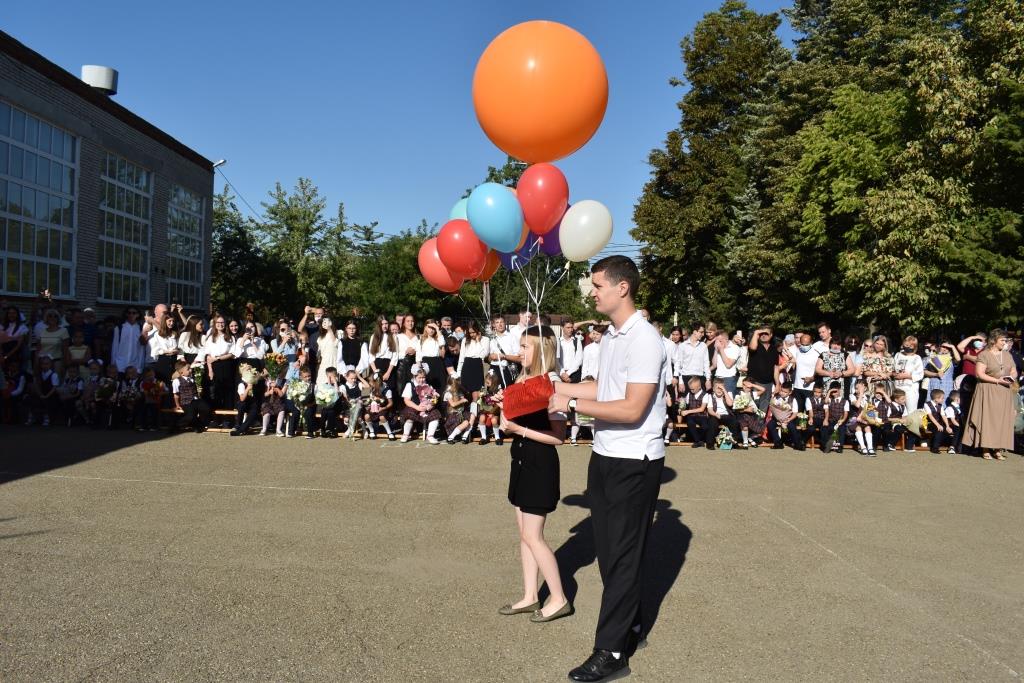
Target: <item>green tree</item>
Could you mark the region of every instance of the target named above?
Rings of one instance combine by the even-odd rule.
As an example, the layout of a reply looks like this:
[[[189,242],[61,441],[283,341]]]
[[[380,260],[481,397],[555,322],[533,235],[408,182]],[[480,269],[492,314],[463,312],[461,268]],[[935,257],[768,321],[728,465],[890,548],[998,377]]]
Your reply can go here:
[[[294,294],[291,277],[281,263],[271,258],[259,241],[257,226],[243,217],[226,187],[213,197],[212,251],[211,256],[213,277],[211,285],[211,303],[213,310],[231,316],[239,316],[249,302],[257,304],[257,310],[266,319]]]
[[[727,0],[718,11],[707,14],[681,43],[686,75],[669,81],[676,86],[690,85],[678,104],[682,114],[679,128],[669,131],[664,148],[650,152],[651,176],[635,208],[633,238],[646,244],[640,262],[644,275],[640,296],[656,316],[666,320],[676,311],[688,318],[714,315],[723,323],[735,323],[741,308],[734,274],[728,270],[742,225],[742,202],[749,201],[750,177],[744,158],[746,140],[757,118],[751,113],[774,93],[774,75],[791,59],[775,33],[781,19],[775,14],[763,15],[748,9],[743,2]]]

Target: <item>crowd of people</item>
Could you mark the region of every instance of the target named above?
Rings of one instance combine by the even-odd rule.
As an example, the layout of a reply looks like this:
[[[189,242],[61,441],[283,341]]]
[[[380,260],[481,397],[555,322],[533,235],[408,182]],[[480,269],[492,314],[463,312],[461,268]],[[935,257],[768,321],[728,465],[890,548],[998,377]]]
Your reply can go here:
[[[229,428],[236,437],[258,430],[259,435],[410,440],[415,433],[429,443],[504,443],[500,393],[522,372],[521,338],[534,319],[525,309],[511,327],[502,314],[486,322],[426,319],[421,325],[413,315],[380,316],[365,335],[353,319],[338,325],[323,307],[306,307],[299,319],[261,324],[250,305],[240,317],[186,315],[180,304],[156,305],[151,312],[129,305],[121,317],[98,321],[91,308],[62,310],[45,301],[28,315],[13,305],[3,307],[0,419],[5,423],[87,425],[97,428],[155,430],[163,423],[177,429]],[[739,448],[788,444],[801,451],[813,439],[823,452],[841,452],[848,444],[865,456],[926,442],[932,452],[977,454],[988,459],[1003,459],[1023,425],[1018,384],[1022,358],[1002,329],[968,336],[955,344],[943,336],[923,341],[908,335],[893,354],[887,336],[837,336],[825,322],[815,329],[776,336],[770,328],[757,329],[747,338],[741,330],[727,331],[710,322],[663,330],[667,357],[664,400],[668,410],[664,443],[688,440],[694,447]],[[565,321],[554,329],[556,379],[569,384],[596,380],[605,321]],[[568,440],[573,445],[593,427],[591,418],[575,413],[569,416]]]

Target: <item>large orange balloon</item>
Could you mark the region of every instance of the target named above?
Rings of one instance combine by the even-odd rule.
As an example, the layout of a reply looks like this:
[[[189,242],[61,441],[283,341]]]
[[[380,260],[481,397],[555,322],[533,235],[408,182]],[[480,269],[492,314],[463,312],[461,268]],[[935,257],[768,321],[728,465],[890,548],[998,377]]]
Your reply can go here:
[[[513,157],[529,163],[549,162],[565,157],[582,147],[593,135],[601,124],[607,105],[608,85],[605,68],[598,52],[584,36],[563,24],[547,21],[529,21],[511,27],[494,39],[486,49],[477,64],[473,82],[473,98],[477,117],[483,130],[495,145]]]

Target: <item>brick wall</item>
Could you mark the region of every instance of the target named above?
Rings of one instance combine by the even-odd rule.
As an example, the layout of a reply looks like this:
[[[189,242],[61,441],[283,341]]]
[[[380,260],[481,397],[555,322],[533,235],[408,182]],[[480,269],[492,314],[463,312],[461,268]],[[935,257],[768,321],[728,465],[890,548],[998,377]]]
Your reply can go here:
[[[203,294],[208,299],[210,288],[211,264],[213,171],[178,153],[115,116],[4,53],[0,53],[0,93],[4,99],[38,117],[67,130],[79,139],[79,167],[75,225],[75,291],[73,303],[96,307],[100,314],[121,312],[123,304],[97,304],[97,246],[100,221],[100,168],[108,150],[147,169],[153,175],[149,287],[151,301],[143,305],[163,301],[166,295],[168,208],[171,186],[176,183],[205,198],[204,237],[204,271]]]

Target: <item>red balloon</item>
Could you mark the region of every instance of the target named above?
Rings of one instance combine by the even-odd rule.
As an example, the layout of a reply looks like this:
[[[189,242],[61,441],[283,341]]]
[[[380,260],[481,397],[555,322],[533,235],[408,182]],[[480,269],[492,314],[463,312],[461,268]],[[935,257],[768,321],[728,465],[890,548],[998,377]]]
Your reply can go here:
[[[453,273],[460,275],[467,279],[472,279],[478,276],[486,264],[488,247],[478,239],[469,222],[463,219],[454,219],[444,224],[437,237],[437,251],[442,263]]]
[[[437,238],[430,238],[421,245],[418,255],[418,266],[425,280],[432,286],[441,291],[449,293],[457,292],[464,282],[464,278],[451,272],[441,261],[437,251]]]
[[[566,178],[556,166],[546,163],[531,165],[522,175],[517,186],[518,192],[517,197],[522,208],[525,220],[534,234],[543,235],[553,229],[567,209],[569,196],[569,190]]]
[[[500,254],[496,251],[492,250],[488,252],[486,263],[483,270],[476,279],[481,282],[486,282],[490,280],[497,271],[501,265]]]

